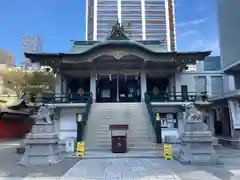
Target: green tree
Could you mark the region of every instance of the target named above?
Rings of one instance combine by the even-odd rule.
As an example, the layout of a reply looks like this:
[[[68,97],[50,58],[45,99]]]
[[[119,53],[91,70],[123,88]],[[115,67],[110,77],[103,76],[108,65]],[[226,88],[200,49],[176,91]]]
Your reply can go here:
[[[7,89],[13,90],[19,98],[22,92],[29,94],[32,96],[35,96],[40,93],[41,94],[46,92],[53,91],[54,82],[55,78],[53,73],[51,72],[44,72],[28,71],[16,69],[12,70],[8,70],[0,71],[0,76],[2,79],[2,86]]]

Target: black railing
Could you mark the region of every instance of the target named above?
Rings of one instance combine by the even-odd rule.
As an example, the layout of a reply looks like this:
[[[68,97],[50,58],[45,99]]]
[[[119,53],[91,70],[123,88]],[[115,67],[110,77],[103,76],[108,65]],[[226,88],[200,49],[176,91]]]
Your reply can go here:
[[[53,93],[51,94],[44,94],[40,97],[38,97],[36,98],[36,102],[49,103],[47,104],[55,103],[53,104],[62,103],[87,103],[89,100],[90,97],[92,100],[92,93],[85,93],[81,95],[73,93],[69,94],[57,93]]]
[[[150,97],[146,91],[145,96],[145,101],[149,115],[150,115],[150,119],[155,132],[156,138],[157,143],[162,143],[161,130],[161,121],[156,119],[157,114],[156,113],[152,105],[151,106],[151,101]]]
[[[32,96],[29,97],[29,100],[33,102],[39,102],[47,104],[56,103],[88,103],[90,98],[91,100],[92,98],[92,93],[88,92],[90,93],[85,93],[81,95],[72,93],[71,94],[55,93],[50,93],[41,95],[40,97]],[[8,101],[9,101],[14,98],[15,99],[19,99],[19,97],[15,95],[0,95],[0,101],[4,103],[5,103]]]
[[[88,99],[84,101],[86,104],[85,110],[82,114],[82,121],[77,121],[77,143],[78,141],[82,141],[84,140],[84,136],[85,128],[88,118],[89,113],[91,108],[92,102],[92,96],[91,92],[88,96]]]
[[[146,92],[145,95],[145,101],[150,118],[152,124],[155,132],[156,138],[157,143],[162,143],[161,128],[161,120],[159,119],[157,119],[157,112],[155,112],[153,105],[150,103],[155,102],[193,102],[197,100],[199,100],[206,101],[208,97],[207,94],[207,92],[199,93],[184,93],[186,94],[180,93],[172,94],[164,93],[160,93],[156,95],[155,95],[152,93]]]
[[[147,94],[150,101],[153,102],[193,102],[195,101],[197,96],[199,95],[197,94],[201,95],[201,93],[192,92],[184,93],[160,93],[156,94],[156,95],[151,92],[146,92],[146,94]]]

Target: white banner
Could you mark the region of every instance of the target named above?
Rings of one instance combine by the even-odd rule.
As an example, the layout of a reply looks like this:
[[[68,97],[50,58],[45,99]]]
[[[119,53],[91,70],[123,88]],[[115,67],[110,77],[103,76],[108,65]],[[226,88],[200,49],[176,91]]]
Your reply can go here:
[[[238,101],[234,101],[230,100],[228,102],[229,106],[230,114],[233,124],[233,128],[236,129],[240,129],[240,109]]]

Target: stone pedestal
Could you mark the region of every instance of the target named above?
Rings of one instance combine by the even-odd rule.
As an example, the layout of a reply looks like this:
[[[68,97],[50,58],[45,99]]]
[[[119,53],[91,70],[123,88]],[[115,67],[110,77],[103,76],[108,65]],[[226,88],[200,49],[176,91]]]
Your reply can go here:
[[[28,134],[24,142],[25,144],[25,152],[23,156],[19,162],[19,164],[27,166],[30,165],[48,165],[57,163],[61,160],[60,155],[58,144],[59,141],[57,133],[55,133],[54,127],[54,123],[47,123],[40,121],[39,123],[37,120],[35,125],[33,125],[31,133]]]
[[[209,130],[208,126],[203,121],[203,113],[200,111],[195,107],[196,103],[194,104],[190,104],[185,107],[185,110],[183,120],[183,131],[181,135],[180,136],[180,156],[175,158],[181,162],[181,163],[186,164],[219,164],[219,161],[216,153],[213,147],[213,138],[211,133]],[[208,104],[207,102],[204,104]]]
[[[212,144],[213,140],[213,138],[210,131],[209,131],[207,126],[204,122],[200,121],[187,121],[184,128],[184,131],[180,137],[181,144],[180,149],[180,156],[176,158],[182,163],[185,164],[219,164],[218,158]]]

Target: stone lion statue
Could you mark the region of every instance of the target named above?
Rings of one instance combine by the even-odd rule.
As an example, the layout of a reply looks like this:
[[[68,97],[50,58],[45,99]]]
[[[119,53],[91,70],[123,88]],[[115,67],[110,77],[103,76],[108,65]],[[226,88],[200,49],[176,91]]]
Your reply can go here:
[[[41,104],[37,112],[36,119],[38,121],[42,121],[48,124],[51,124],[53,121],[53,113],[51,109],[46,105],[42,104],[42,106]]]
[[[197,121],[195,122],[203,121],[203,117],[202,113],[198,110],[194,104],[192,103],[193,104],[186,105],[185,108],[185,118],[184,116],[185,121]]]

